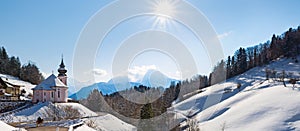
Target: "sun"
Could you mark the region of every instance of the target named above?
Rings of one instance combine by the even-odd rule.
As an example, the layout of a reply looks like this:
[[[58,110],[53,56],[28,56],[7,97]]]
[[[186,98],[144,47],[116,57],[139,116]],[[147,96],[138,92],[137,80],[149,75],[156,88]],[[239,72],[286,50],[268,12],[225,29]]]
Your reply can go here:
[[[166,28],[168,24],[171,20],[176,14],[177,0],[155,0],[153,6],[153,13],[155,16],[155,18],[154,27],[165,28]]]
[[[157,14],[163,15],[172,16],[175,14],[176,8],[175,10],[176,6],[176,0],[156,0],[154,6],[154,13]]]

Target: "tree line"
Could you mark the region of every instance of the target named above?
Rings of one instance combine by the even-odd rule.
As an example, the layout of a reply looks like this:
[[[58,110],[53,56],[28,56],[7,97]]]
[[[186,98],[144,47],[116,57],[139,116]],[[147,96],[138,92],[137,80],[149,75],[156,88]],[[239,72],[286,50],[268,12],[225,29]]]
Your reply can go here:
[[[276,59],[282,57],[290,58],[295,60],[295,62],[298,62],[297,55],[300,55],[300,26],[297,27],[299,28],[295,29],[291,28],[287,31],[280,35],[273,35],[271,40],[261,44],[246,48],[240,47],[232,56],[228,56],[226,60],[221,60],[214,68],[212,72],[209,77],[209,85],[212,85],[233,77],[241,74],[255,67],[260,66],[267,64]]]
[[[5,48],[1,46],[0,51],[0,72],[1,74],[5,74],[20,78],[21,80],[31,82],[29,83],[35,84],[39,84],[42,80],[43,82],[44,78],[36,65],[30,62],[26,64],[22,65],[21,64],[19,57],[17,57],[13,56],[9,57],[7,52]]]
[[[168,108],[171,107],[173,102],[175,101],[179,102],[185,99],[184,95],[193,91],[204,88],[208,86],[208,78],[205,76],[197,75],[193,77],[193,78],[178,82],[172,82],[170,87],[166,88],[158,87],[149,87],[141,85],[132,87],[133,88],[128,89],[108,95],[104,95],[96,89],[92,91],[86,99],[80,100],[80,103],[92,110],[98,112],[106,112],[114,115],[126,122],[130,123],[136,126],[140,130],[168,130],[172,123],[177,124],[172,118],[174,114],[166,113]],[[154,100],[154,101],[141,104],[145,99]],[[126,117],[133,118],[139,121],[129,121]],[[158,116],[164,116],[160,117],[154,121],[149,119]],[[126,99],[122,97],[126,95]],[[132,101],[140,101],[136,103]],[[139,91],[141,93],[135,93]]]

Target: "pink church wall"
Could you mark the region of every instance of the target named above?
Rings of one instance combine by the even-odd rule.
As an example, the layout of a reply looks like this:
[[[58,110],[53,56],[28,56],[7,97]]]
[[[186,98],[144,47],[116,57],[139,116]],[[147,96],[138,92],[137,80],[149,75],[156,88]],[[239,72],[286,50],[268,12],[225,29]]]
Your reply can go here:
[[[42,100],[41,96],[39,96],[43,93],[42,92],[41,90],[34,90],[33,93],[34,94],[32,100],[33,103],[36,103]]]
[[[54,101],[57,102],[67,102],[68,92],[67,93],[67,88],[64,88],[56,87],[55,92],[55,96]]]
[[[61,94],[62,92],[61,97],[61,101],[63,102],[67,102],[68,95],[67,88],[61,88]]]
[[[51,95],[51,92],[54,92],[50,90],[51,91],[47,90],[34,90],[33,94],[34,93],[32,101],[34,103],[41,102],[52,101],[53,103],[54,99]]]

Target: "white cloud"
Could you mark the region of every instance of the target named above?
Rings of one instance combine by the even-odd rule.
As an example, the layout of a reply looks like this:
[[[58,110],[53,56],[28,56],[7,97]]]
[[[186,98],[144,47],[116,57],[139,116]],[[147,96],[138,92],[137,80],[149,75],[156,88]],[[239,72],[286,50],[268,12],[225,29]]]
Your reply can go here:
[[[222,39],[229,36],[232,32],[233,31],[229,31],[222,34],[219,34],[218,37],[220,39]]]
[[[92,84],[98,82],[102,82],[106,81],[107,78],[106,78],[108,75],[107,71],[99,68],[96,68],[92,69],[83,73],[85,77],[89,79],[84,80],[84,81],[80,79],[77,78],[79,77],[75,78],[79,82]]]
[[[182,79],[182,73],[180,71],[176,71],[174,77],[174,78],[178,80]]]
[[[94,75],[101,76],[106,76],[107,75],[107,71],[105,70],[100,69],[96,68],[94,69],[90,72]]]
[[[154,65],[145,65],[141,66],[135,66],[131,68],[128,69],[128,76],[129,80],[133,82],[137,82],[137,81],[142,79],[145,74],[146,74],[148,70],[158,70],[158,68]]]

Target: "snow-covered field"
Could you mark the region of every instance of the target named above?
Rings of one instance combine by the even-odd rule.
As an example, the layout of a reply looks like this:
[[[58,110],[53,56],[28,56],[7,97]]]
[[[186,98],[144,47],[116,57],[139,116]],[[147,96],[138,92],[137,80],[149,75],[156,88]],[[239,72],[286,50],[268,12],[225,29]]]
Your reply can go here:
[[[265,81],[265,68],[274,69],[278,72],[284,70],[288,73],[293,71],[294,77],[299,77],[300,67],[300,63],[293,63],[293,60],[287,59],[281,59],[266,66],[254,68],[243,74],[233,78],[224,83],[218,84],[208,88],[202,93],[193,96],[181,102],[174,105],[169,109],[177,113],[176,117],[183,120],[187,117],[196,120],[201,131],[221,130],[225,129],[230,131],[232,130],[236,131],[245,130],[261,131],[278,130],[300,130],[300,91],[298,88],[300,88],[299,81],[296,85],[297,88],[293,88],[293,86],[287,82],[287,87],[284,87],[282,82],[269,81]],[[241,83],[242,85],[240,93],[237,88],[237,83]],[[224,89],[232,89],[232,91],[225,93]],[[181,124],[185,125],[185,122]]]

